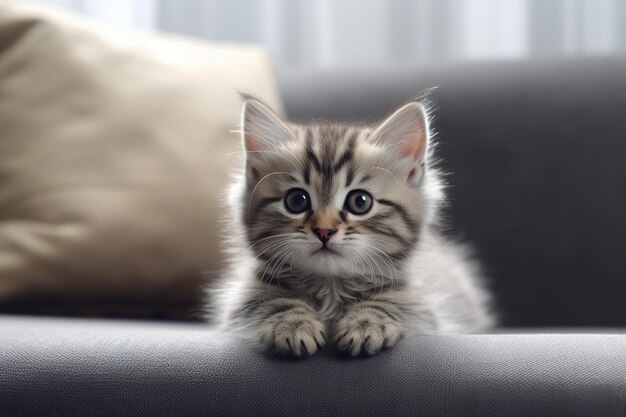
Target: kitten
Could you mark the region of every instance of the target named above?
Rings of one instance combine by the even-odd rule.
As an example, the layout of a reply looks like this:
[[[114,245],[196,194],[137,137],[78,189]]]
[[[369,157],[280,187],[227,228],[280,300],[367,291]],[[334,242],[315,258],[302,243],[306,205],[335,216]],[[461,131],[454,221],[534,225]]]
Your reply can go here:
[[[352,356],[363,354],[372,355],[395,344],[403,335],[476,332],[487,328],[493,322],[487,307],[489,296],[478,283],[474,266],[466,260],[462,249],[443,238],[437,229],[437,209],[443,198],[442,184],[430,161],[432,151],[426,110],[423,101],[410,102],[374,127],[327,124],[297,125],[286,122],[259,100],[244,96],[242,135],[246,158],[245,171],[232,188],[230,198],[232,221],[228,232],[234,234],[230,268],[226,276],[225,306],[222,311],[225,327],[250,337],[275,354],[300,357],[313,354],[324,345],[331,344]]]

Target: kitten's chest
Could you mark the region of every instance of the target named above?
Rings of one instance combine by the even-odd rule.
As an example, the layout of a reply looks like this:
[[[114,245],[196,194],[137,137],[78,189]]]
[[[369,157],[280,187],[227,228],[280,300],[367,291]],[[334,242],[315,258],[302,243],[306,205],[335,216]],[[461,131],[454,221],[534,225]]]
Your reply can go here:
[[[312,283],[306,290],[308,297],[313,300],[321,320],[328,321],[335,319],[341,311],[344,306],[358,299],[363,298],[362,288],[358,288],[353,285],[338,278],[329,278],[327,279],[319,279]]]

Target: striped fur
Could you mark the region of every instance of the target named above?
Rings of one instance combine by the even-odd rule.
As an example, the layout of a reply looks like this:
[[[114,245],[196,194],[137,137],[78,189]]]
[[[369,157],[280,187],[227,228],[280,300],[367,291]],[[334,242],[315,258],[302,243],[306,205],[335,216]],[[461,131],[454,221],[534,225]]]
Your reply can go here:
[[[467,261],[462,248],[447,241],[437,232],[437,209],[443,198],[442,185],[435,169],[429,165],[432,150],[424,106],[419,103],[407,104],[379,125],[373,126],[326,124],[294,125],[283,121],[258,100],[248,97],[243,112],[243,139],[246,156],[245,170],[234,183],[229,197],[231,218],[228,233],[232,238],[230,266],[221,289],[221,322],[225,329],[238,331],[278,355],[303,356],[313,354],[328,342],[350,355],[371,354],[393,345],[405,334],[433,334],[481,331],[493,321],[487,309],[488,294],[480,287],[474,265]],[[374,198],[371,211],[357,216],[346,207],[346,196],[352,190],[365,190]],[[311,207],[298,215],[285,208],[285,195],[294,188],[308,192]],[[327,251],[319,252],[324,245],[315,233],[316,229],[337,230],[326,244]]]

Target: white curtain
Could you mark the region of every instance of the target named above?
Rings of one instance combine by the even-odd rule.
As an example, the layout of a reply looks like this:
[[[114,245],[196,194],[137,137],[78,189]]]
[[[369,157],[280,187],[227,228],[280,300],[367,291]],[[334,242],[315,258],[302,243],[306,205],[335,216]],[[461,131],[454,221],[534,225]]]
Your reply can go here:
[[[626,54],[626,1],[622,0],[37,0],[41,2],[68,8],[114,25],[178,33],[211,40],[262,44],[273,53],[280,67],[320,67],[324,68],[390,65],[447,59],[463,60],[520,58],[524,57],[593,54]]]

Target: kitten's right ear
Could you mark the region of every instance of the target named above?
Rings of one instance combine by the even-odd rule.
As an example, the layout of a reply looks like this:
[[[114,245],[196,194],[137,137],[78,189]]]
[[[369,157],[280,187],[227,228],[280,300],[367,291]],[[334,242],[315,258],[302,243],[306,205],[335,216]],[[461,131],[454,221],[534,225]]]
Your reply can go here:
[[[292,136],[291,130],[274,111],[257,99],[250,97],[246,97],[243,107],[241,124],[242,128],[243,142],[245,150],[252,153],[257,152],[272,151],[288,138]]]
[[[279,116],[266,105],[260,101],[250,96],[244,96],[245,101],[243,106],[241,119],[242,133],[242,139],[246,157],[246,167],[247,173],[255,182],[260,179],[262,171],[261,169],[263,160],[277,148],[280,144],[293,135],[290,128],[283,122]]]

